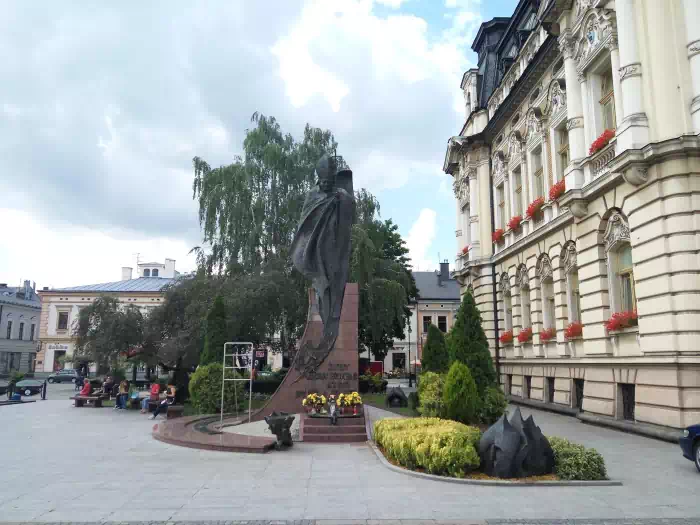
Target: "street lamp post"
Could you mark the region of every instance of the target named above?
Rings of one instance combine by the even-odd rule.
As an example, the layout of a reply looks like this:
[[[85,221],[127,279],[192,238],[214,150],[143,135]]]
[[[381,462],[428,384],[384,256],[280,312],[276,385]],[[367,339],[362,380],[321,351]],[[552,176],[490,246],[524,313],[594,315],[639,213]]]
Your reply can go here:
[[[408,366],[409,374],[409,387],[410,389],[413,385],[412,379],[411,364],[411,337],[412,329],[410,319],[409,317],[408,322],[408,352],[409,368]]]

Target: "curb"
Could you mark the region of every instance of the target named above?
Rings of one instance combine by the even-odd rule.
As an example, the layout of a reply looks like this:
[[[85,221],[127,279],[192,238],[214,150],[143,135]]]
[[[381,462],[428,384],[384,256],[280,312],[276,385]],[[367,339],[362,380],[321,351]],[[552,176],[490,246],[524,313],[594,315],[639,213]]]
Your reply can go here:
[[[382,464],[387,468],[396,472],[413,477],[427,479],[433,481],[469,485],[493,486],[516,487],[541,486],[556,486],[560,487],[583,486],[623,486],[621,481],[608,480],[600,481],[581,481],[577,480],[567,481],[546,481],[518,482],[503,480],[484,480],[464,479],[427,474],[413,471],[396,466],[390,463],[381,452],[373,441],[368,441],[368,443]]]

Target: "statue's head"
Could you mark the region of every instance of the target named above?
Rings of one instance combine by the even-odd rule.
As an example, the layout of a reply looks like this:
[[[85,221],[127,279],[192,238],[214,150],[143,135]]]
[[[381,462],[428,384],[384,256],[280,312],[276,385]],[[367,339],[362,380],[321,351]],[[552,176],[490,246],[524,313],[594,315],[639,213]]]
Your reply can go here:
[[[319,186],[322,191],[327,192],[332,191],[335,186],[337,167],[335,158],[324,154],[317,163],[316,168],[316,174],[318,177]]]

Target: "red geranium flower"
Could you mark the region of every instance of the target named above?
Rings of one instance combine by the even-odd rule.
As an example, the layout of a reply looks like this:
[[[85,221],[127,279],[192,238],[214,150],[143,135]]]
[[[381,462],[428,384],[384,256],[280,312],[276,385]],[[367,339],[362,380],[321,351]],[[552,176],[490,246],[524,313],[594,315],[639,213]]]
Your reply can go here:
[[[504,234],[504,230],[502,229],[496,229],[492,234],[492,239],[493,243],[499,243],[503,240]]]
[[[539,197],[532,202],[528,207],[526,211],[527,218],[532,218],[540,213],[543,206],[545,202],[543,197]]]
[[[519,334],[518,335],[518,341],[522,343],[529,342],[532,338],[532,328],[526,328],[522,330],[521,330]]]
[[[592,155],[604,148],[610,141],[615,135],[615,130],[606,129],[591,145],[589,151],[589,155]]]
[[[581,323],[574,322],[574,323],[569,324],[565,330],[565,338],[570,339],[582,336],[582,332],[583,326]]]
[[[542,330],[539,334],[540,338],[540,341],[545,342],[546,342],[556,337],[556,329],[554,328],[549,328],[551,329],[546,329]]]
[[[499,339],[501,343],[506,344],[512,343],[514,337],[513,334],[512,330],[502,333]]]
[[[519,228],[522,221],[522,216],[518,215],[511,218],[508,223],[508,228],[511,230],[516,230]]]
[[[634,326],[637,326],[638,322],[638,316],[636,311],[627,311],[613,314],[606,324],[606,329],[608,332],[615,331]]]
[[[561,181],[555,184],[550,188],[549,195],[549,201],[555,201],[561,196],[565,193],[566,189],[565,184],[565,180],[561,180]]]

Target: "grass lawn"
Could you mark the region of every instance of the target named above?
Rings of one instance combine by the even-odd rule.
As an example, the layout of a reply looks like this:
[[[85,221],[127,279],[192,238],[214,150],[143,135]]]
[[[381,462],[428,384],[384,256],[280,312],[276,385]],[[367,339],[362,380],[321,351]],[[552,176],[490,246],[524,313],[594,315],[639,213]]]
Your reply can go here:
[[[386,394],[382,393],[367,393],[361,395],[364,404],[399,414],[406,417],[419,417],[418,412],[409,407],[388,407],[386,404]]]

